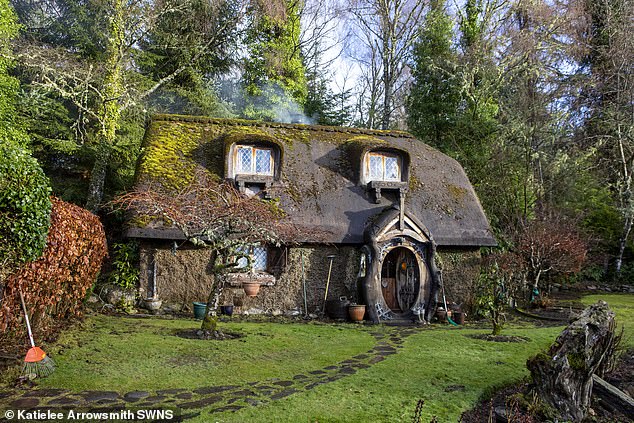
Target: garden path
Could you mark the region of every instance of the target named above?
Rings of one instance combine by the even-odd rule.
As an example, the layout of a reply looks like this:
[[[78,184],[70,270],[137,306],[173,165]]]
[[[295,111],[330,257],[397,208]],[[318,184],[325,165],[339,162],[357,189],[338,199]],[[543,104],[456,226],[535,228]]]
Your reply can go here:
[[[176,409],[178,417],[175,421],[182,421],[199,415],[202,408],[212,407],[208,412],[212,414],[227,411],[235,411],[247,407],[258,406],[327,384],[356,373],[359,369],[366,369],[392,355],[397,353],[405,338],[415,333],[417,329],[409,327],[396,327],[388,333],[371,332],[376,344],[368,351],[337,363],[323,368],[296,375],[289,379],[271,379],[253,382],[243,385],[224,385],[203,387],[191,390],[185,389],[170,389],[153,392],[135,391],[122,394],[114,391],[95,391],[73,392],[62,389],[36,389],[28,391],[0,391],[0,407],[5,409],[22,410],[45,410],[50,409],[57,412],[68,409],[96,412],[119,411],[129,409]],[[4,413],[0,415],[0,421],[9,421],[3,419]]]

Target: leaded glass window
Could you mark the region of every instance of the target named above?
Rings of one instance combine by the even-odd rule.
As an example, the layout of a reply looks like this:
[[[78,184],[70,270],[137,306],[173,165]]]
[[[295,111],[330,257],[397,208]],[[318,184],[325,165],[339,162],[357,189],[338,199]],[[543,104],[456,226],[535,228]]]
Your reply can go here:
[[[251,146],[237,146],[236,153],[236,163],[235,168],[237,174],[248,174],[269,175],[273,175],[273,159],[271,149]]]
[[[368,169],[367,174],[370,181],[401,181],[401,162],[399,157],[392,154],[375,152],[377,153],[370,153],[367,162]]]
[[[245,247],[239,250],[239,252],[248,255],[251,259],[252,269],[258,271],[265,271],[267,268],[267,263],[268,257],[267,248],[263,246],[254,246],[250,247]],[[238,259],[238,268],[246,268],[248,264],[248,259],[245,257],[241,257],[243,258]]]

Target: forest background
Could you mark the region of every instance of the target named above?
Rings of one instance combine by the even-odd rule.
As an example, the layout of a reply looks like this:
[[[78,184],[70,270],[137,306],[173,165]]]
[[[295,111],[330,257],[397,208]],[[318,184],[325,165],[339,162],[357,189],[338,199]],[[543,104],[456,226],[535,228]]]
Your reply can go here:
[[[385,129],[403,129],[458,160],[464,167],[479,196],[503,251],[523,250],[531,278],[539,280],[541,272],[592,281],[611,280],[630,282],[634,279],[634,247],[631,234],[634,215],[634,0],[348,0],[9,0],[0,0],[0,140],[4,146],[36,158],[28,165],[43,168],[54,195],[102,214],[110,236],[116,237],[121,216],[106,213],[102,205],[131,187],[145,127],[153,113],[173,113]],[[583,260],[564,261],[583,239]],[[551,258],[564,255],[563,263]],[[5,152],[0,161],[13,157]]]

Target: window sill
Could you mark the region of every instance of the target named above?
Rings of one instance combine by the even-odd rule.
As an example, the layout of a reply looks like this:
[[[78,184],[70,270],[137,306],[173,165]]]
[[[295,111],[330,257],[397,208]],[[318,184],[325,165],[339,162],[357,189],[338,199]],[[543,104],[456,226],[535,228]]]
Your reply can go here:
[[[228,282],[231,287],[241,287],[243,283],[258,283],[265,286],[275,286],[275,277],[271,274],[264,271],[257,271],[254,273],[247,272],[245,273],[233,273],[228,276]]]
[[[238,189],[241,193],[246,194],[246,189],[250,186],[258,186],[264,193],[264,198],[269,198],[269,191],[274,181],[274,177],[271,175],[247,174],[240,174],[235,176],[235,181]]]
[[[381,191],[384,190],[399,191],[399,195],[403,195],[408,191],[408,186],[406,182],[398,181],[375,181],[377,180],[368,182],[367,186],[374,193],[375,197],[375,203],[380,203],[381,195]]]

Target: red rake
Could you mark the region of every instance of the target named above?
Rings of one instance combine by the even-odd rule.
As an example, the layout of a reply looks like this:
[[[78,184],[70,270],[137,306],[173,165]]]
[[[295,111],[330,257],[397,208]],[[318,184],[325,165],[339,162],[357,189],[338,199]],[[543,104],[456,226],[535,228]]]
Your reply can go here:
[[[27,352],[24,360],[23,375],[33,380],[36,377],[45,377],[51,374],[55,369],[55,362],[40,348],[35,346],[28,315],[22,292],[20,288],[19,292],[22,306],[23,309],[31,347]]]

